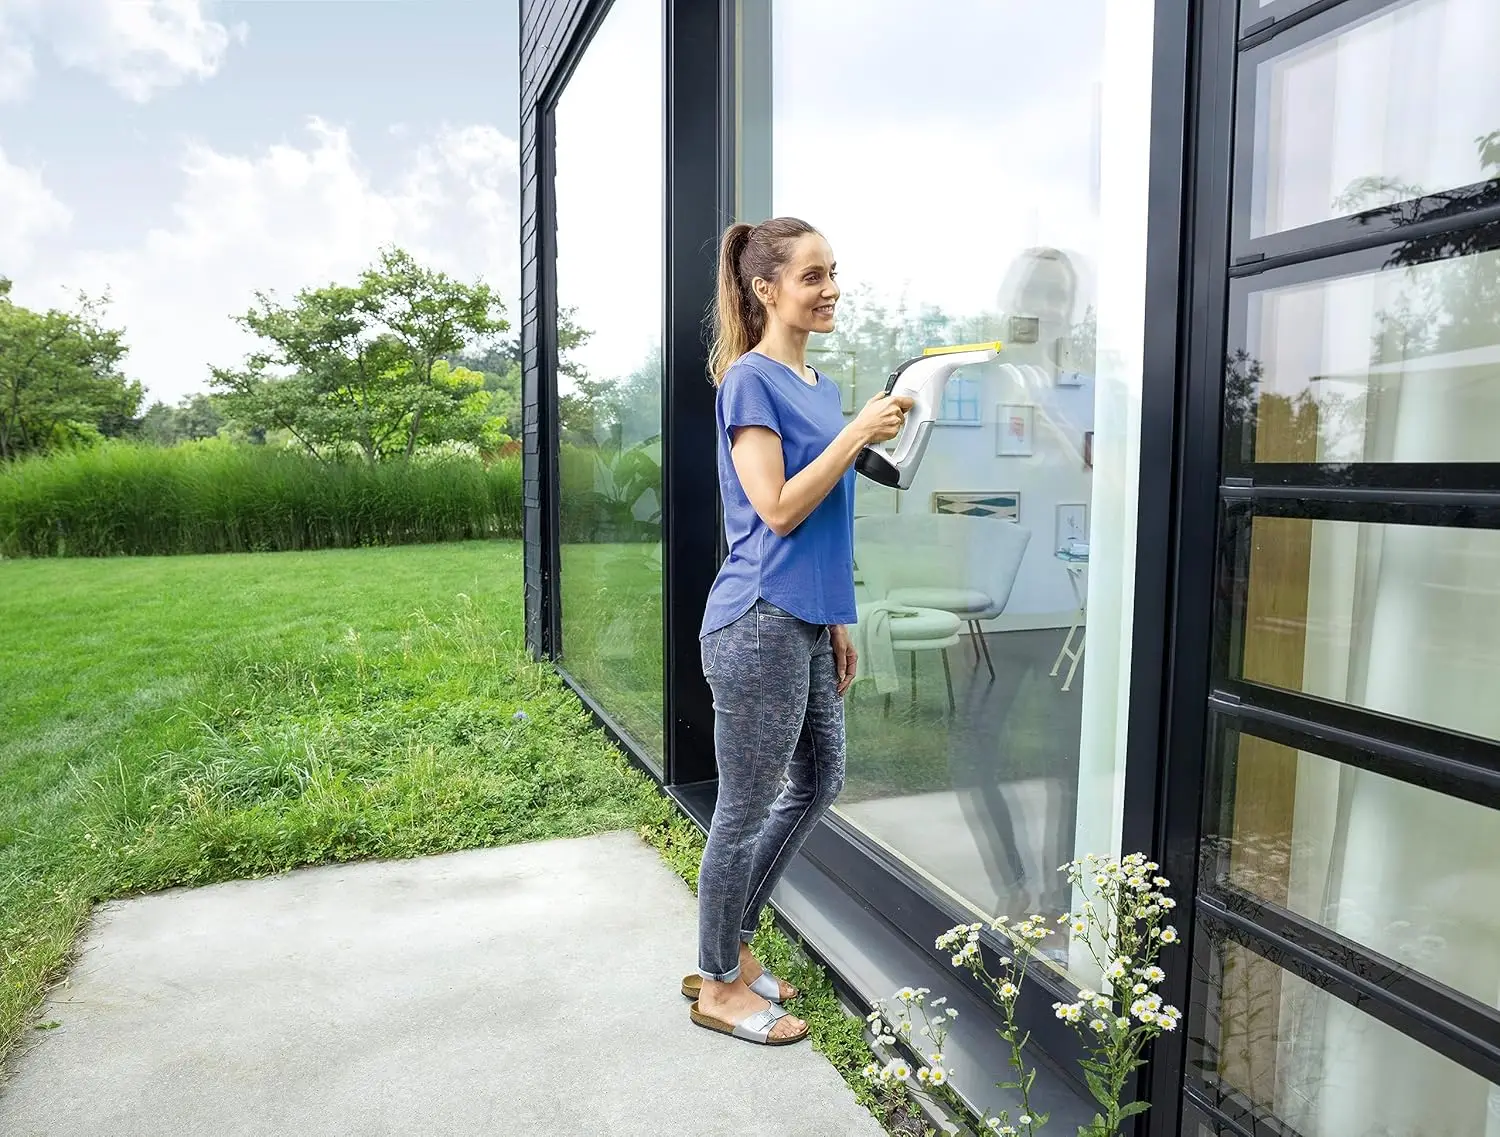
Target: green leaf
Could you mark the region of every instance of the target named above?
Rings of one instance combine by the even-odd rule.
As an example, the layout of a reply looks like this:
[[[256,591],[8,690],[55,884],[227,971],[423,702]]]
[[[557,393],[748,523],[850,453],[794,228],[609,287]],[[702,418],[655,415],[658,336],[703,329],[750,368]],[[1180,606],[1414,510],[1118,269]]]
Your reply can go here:
[[[1102,1104],[1111,1104],[1114,1100],[1114,1096],[1101,1076],[1089,1070],[1085,1075],[1086,1081],[1093,1097]]]
[[[1142,1113],[1146,1111],[1150,1108],[1150,1102],[1146,1101],[1137,1101],[1123,1107],[1120,1112],[1120,1116],[1122,1119]]]

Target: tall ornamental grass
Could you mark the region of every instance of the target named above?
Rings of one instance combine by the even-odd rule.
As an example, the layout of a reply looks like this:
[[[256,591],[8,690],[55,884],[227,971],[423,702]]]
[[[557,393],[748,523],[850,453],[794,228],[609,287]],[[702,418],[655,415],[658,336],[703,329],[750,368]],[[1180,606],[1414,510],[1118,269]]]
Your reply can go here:
[[[11,557],[157,555],[303,550],[521,537],[521,481],[519,458],[504,459],[487,467],[475,458],[456,456],[373,466],[360,461],[321,461],[294,451],[211,440],[168,448],[119,444],[53,454],[0,467],[0,555]]]

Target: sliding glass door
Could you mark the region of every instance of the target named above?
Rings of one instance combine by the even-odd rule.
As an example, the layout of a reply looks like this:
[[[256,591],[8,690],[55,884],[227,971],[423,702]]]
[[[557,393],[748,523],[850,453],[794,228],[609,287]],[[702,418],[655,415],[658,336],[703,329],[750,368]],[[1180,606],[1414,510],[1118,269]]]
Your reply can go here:
[[[1500,617],[1500,185],[1500,85],[1485,49],[1500,37],[1500,10],[1486,0],[1351,0],[1314,14],[1280,0],[1269,23],[1249,13],[1240,45],[1222,390],[1223,445],[1197,958],[1190,1022],[1189,1133],[1494,1137],[1500,1134]]]

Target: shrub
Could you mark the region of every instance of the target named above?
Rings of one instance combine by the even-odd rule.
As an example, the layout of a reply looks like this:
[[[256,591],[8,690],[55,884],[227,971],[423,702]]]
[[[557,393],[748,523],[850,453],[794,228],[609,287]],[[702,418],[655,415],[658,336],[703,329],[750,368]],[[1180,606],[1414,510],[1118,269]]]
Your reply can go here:
[[[164,449],[121,443],[28,459],[0,468],[0,554],[11,557],[145,555],[298,550],[521,537],[521,478],[518,458],[503,459],[487,466],[475,458],[452,454],[415,462],[371,465],[357,461],[321,461],[294,451],[234,444],[214,439]]]

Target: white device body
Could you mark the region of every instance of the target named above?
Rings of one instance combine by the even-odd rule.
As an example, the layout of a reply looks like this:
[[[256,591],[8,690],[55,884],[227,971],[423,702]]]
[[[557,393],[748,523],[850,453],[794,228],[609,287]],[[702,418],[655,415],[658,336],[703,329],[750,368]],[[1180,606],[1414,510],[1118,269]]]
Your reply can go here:
[[[904,490],[912,484],[929,442],[933,427],[939,416],[946,386],[953,373],[961,367],[987,362],[999,354],[993,347],[969,351],[942,353],[919,357],[906,363],[896,374],[888,392],[892,396],[905,396],[913,399],[905,424],[897,437],[879,448],[867,448],[858,467],[862,473],[883,484]]]

